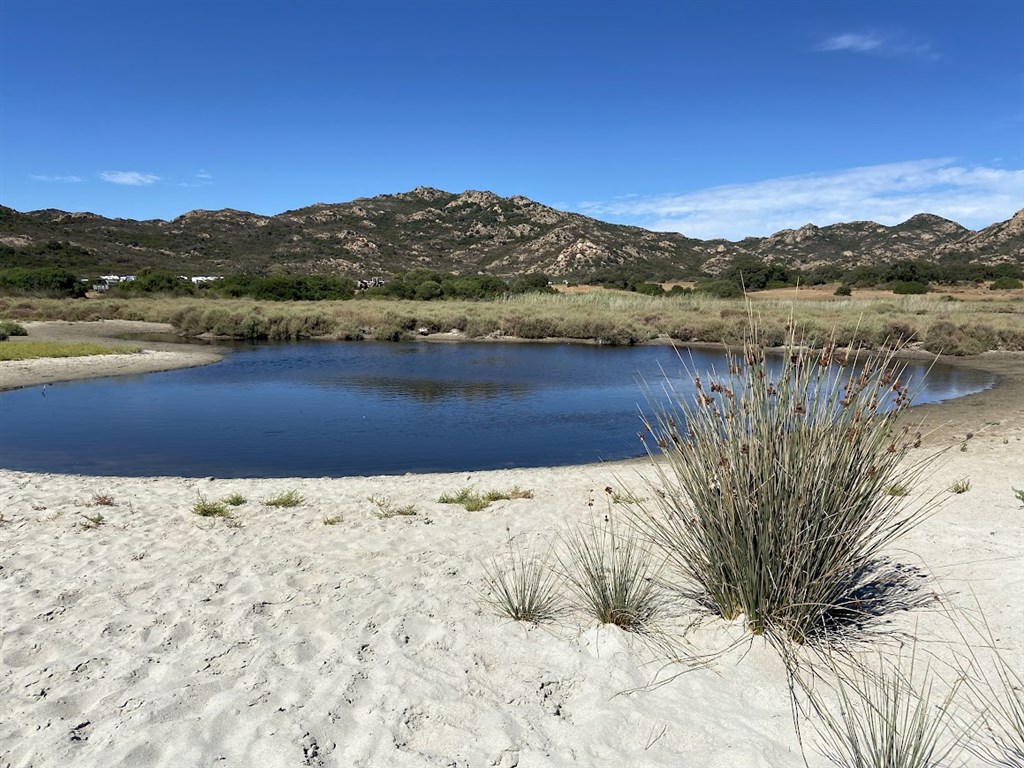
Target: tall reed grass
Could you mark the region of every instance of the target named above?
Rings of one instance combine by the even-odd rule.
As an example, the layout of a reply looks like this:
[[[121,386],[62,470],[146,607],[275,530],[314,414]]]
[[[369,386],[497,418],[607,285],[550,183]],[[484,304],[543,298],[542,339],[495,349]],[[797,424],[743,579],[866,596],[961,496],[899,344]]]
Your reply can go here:
[[[646,421],[649,452],[662,455],[650,495],[655,503],[641,505],[632,519],[665,556],[681,586],[729,620],[742,615],[751,631],[779,641],[811,642],[859,617],[877,611],[886,592],[873,589],[881,551],[924,518],[931,509],[927,500],[907,510],[905,500],[885,492],[896,483],[911,487],[934,456],[912,457],[921,440],[905,423],[913,393],[893,350],[862,357],[829,343],[816,352],[801,345],[792,333],[780,367],[772,367],[754,328],[741,354],[729,356],[727,371],[704,378],[695,372],[688,374],[697,396],[691,398],[669,384],[669,403]]]

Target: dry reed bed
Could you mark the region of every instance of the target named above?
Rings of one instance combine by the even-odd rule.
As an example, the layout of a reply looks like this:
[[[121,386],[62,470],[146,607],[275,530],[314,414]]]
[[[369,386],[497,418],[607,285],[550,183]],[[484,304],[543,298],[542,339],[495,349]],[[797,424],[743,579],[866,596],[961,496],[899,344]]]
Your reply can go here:
[[[626,346],[660,338],[688,342],[740,343],[748,324],[745,301],[694,295],[658,298],[615,291],[595,291],[581,294],[523,295],[491,302],[450,301],[432,302],[357,300],[338,302],[260,302],[244,299],[188,299],[160,298],[71,300],[0,297],[0,317],[18,320],[138,320],[169,323],[185,336],[208,334],[227,337],[284,339],[318,337],[345,339],[407,340],[418,335],[455,332],[456,337],[478,339],[512,337],[526,339],[563,338]],[[840,345],[856,341],[865,346],[910,339],[929,351],[955,355],[974,354],[990,350],[1024,350],[1024,301],[947,301],[929,295],[878,300],[812,301],[759,300],[753,305],[765,343],[782,344],[791,315],[813,340],[832,336]]]

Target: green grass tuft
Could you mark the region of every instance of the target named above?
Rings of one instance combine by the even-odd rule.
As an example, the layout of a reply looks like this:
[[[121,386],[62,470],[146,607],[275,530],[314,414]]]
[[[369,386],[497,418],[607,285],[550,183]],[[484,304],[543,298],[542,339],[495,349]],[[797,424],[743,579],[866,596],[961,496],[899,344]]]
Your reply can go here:
[[[521,489],[514,485],[510,490],[499,490],[493,489],[480,494],[469,487],[465,487],[453,494],[444,494],[438,499],[438,503],[449,504],[457,504],[462,506],[468,511],[479,511],[486,508],[495,501],[516,499],[533,498],[533,491]]]
[[[276,496],[264,499],[260,502],[265,506],[279,508],[290,508],[295,507],[303,503],[304,499],[296,490],[294,489],[281,493]]]
[[[204,498],[200,497],[199,501],[192,508],[193,513],[202,517],[230,517],[230,511],[224,501],[209,501]]]
[[[238,493],[232,493],[224,498],[222,501],[229,506],[240,506],[246,503],[247,498]]]
[[[417,512],[414,504],[401,506],[394,504],[390,498],[384,497],[371,496],[367,498],[376,508],[376,516],[381,519],[386,519],[401,516],[415,516]]]

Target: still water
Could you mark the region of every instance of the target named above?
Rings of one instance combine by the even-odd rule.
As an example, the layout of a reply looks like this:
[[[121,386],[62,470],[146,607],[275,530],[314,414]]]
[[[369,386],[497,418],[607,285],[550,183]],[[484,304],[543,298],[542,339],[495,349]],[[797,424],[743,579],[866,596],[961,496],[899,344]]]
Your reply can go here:
[[[0,466],[29,471],[139,476],[164,475],[235,477],[342,476],[560,465],[642,456],[640,409],[652,414],[644,381],[658,393],[666,374],[679,380],[683,365],[671,347],[615,348],[562,344],[311,343],[259,345],[233,353],[221,363],[188,370],[51,385],[0,393]],[[934,366],[916,402],[934,402],[973,393],[991,386],[994,378],[983,372]],[[724,358],[716,352],[682,351],[695,370],[724,369]],[[923,379],[925,366],[911,366],[913,382]]]

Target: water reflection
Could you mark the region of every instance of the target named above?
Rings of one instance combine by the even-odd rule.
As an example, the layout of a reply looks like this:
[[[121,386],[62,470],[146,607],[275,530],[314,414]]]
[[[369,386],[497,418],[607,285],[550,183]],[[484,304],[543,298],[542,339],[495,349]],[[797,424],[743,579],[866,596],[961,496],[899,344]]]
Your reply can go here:
[[[530,387],[520,383],[506,383],[491,381],[458,381],[446,379],[402,378],[366,374],[351,377],[321,380],[322,385],[328,388],[342,389],[347,387],[359,391],[382,395],[386,397],[411,398],[421,402],[431,403],[452,398],[463,398],[473,400],[484,400],[504,397],[521,398],[530,391]]]

